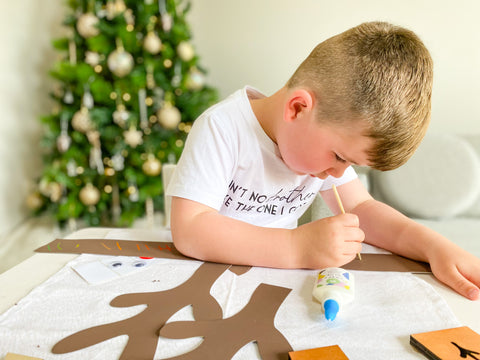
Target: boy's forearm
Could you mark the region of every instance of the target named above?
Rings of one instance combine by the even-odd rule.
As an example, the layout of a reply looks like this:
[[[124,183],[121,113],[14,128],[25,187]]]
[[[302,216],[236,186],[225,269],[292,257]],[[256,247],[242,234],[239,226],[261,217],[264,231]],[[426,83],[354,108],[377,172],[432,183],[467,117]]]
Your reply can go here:
[[[187,255],[201,260],[225,263],[282,268],[291,268],[296,267],[296,261],[291,239],[291,230],[286,229],[266,228],[253,225],[224,216],[214,211],[201,211],[187,220],[183,217],[172,216],[172,234],[175,245],[179,251]]]
[[[393,252],[397,254],[417,260],[424,261],[428,261],[429,255],[436,247],[448,244],[453,245],[450,241],[439,234],[407,217],[391,207],[385,204],[375,200],[368,200],[355,208],[352,212],[359,216],[360,222],[360,226],[364,231],[366,235],[366,242]]]

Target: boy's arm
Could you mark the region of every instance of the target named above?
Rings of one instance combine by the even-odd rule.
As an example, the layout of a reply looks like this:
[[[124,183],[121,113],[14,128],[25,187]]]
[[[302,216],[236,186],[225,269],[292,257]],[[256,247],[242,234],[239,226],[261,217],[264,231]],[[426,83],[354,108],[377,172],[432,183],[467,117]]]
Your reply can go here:
[[[480,260],[436,232],[414,221],[387,205],[373,199],[365,197],[367,191],[359,181],[353,181],[337,188],[347,210],[359,216],[360,225],[366,236],[366,242],[388,250],[400,255],[417,260],[429,262],[435,276],[461,294],[471,299],[478,299],[480,295]],[[325,194],[326,201],[331,205],[335,201],[330,194]]]
[[[171,222],[172,235],[176,248],[185,255],[206,261],[283,268],[321,268],[331,266],[339,266],[352,260],[360,250],[364,235],[358,226],[358,217],[352,214],[340,215],[306,224],[294,229],[282,229],[261,227],[221,215],[214,209],[194,201],[176,197],[172,197]]]

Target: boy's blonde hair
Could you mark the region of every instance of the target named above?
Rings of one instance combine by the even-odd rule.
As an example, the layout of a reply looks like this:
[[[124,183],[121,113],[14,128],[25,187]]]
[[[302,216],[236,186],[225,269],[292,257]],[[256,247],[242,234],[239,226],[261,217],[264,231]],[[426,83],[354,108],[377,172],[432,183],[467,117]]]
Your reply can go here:
[[[370,166],[380,170],[390,170],[398,167],[409,159],[420,143],[424,136],[430,120],[433,71],[433,63],[428,51],[422,42],[412,31],[383,22],[371,22],[360,25],[320,43],[302,63],[287,83],[288,88],[305,87],[314,93],[316,98],[316,115],[319,120],[348,126],[347,121],[357,120],[359,125],[367,125],[364,135],[373,139],[373,146],[368,153]]]

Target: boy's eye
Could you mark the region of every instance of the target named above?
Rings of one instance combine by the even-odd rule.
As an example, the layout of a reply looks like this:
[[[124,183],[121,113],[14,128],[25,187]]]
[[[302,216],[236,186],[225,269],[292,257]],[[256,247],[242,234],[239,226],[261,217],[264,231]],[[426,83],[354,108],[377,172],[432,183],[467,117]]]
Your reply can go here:
[[[335,153],[335,157],[337,161],[344,163],[346,162],[346,160],[338,156],[339,155]]]

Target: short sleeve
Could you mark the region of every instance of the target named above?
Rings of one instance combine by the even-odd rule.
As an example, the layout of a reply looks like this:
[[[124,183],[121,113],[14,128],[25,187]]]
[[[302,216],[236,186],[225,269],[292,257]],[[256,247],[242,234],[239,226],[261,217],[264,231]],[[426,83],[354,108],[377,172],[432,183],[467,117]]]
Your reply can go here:
[[[228,188],[228,183],[235,165],[235,139],[229,134],[228,123],[217,118],[212,114],[207,112],[198,118],[194,123],[188,137],[183,151],[167,190],[166,195],[180,197],[199,202],[217,210],[221,207],[223,200]]]

